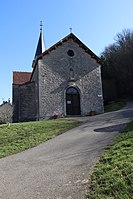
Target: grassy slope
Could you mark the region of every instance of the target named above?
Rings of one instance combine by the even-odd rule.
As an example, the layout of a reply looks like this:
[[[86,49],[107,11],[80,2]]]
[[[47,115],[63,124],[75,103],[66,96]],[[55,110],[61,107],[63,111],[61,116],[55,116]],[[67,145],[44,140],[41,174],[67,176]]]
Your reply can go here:
[[[104,107],[105,111],[105,112],[109,112],[119,110],[124,107],[125,104],[122,102],[117,102],[113,103],[109,105],[107,105]]]
[[[129,199],[133,198],[133,122],[132,120],[127,129],[119,134],[112,143],[113,144],[109,145],[96,167],[92,176],[92,179],[91,190],[88,196],[89,199]]]
[[[0,158],[16,153],[20,152],[24,150],[32,147],[38,145],[38,144],[48,140],[78,125],[80,123],[79,122],[67,120],[49,120],[51,121],[31,122],[23,123],[11,124],[10,126],[6,125],[0,125]]]

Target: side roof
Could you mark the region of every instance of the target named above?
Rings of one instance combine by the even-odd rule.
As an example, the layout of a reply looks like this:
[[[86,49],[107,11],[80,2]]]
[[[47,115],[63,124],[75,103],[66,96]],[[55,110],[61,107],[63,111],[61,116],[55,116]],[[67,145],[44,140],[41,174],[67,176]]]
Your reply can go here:
[[[79,46],[80,47],[84,49],[86,53],[87,53],[94,59],[99,63],[100,63],[100,58],[94,53],[82,42],[72,33],[71,33],[65,37],[55,44],[41,54],[39,54],[41,55],[37,57],[36,61],[38,60],[47,54],[49,54],[49,53],[60,45],[62,45],[62,44],[70,39],[74,39],[72,40],[77,43]]]
[[[14,71],[13,74],[13,84],[20,85],[30,81],[31,75],[33,73],[29,72],[22,72]]]

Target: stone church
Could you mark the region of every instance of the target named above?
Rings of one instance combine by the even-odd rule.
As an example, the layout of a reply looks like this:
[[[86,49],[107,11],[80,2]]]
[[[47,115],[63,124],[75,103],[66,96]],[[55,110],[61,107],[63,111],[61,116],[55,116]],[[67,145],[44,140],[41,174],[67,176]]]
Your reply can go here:
[[[51,47],[45,51],[44,45],[42,29],[41,28],[37,47],[35,55],[32,66],[32,72],[13,72],[13,83],[12,87],[13,95],[13,104],[14,108],[13,115],[13,122],[40,120],[49,119],[57,116],[61,117],[66,116],[75,116],[79,115],[84,116],[88,115],[93,112],[94,114],[103,113],[103,97],[102,90],[100,58],[96,55],[72,33],[71,33],[62,39]]]

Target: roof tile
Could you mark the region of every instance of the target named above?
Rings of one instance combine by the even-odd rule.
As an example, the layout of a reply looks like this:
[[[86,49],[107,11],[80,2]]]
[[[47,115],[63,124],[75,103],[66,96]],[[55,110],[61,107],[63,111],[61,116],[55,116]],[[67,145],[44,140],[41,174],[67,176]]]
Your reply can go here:
[[[20,85],[25,83],[29,81],[30,81],[31,73],[32,72],[19,72],[15,71],[14,73],[13,71],[13,84],[15,84]]]

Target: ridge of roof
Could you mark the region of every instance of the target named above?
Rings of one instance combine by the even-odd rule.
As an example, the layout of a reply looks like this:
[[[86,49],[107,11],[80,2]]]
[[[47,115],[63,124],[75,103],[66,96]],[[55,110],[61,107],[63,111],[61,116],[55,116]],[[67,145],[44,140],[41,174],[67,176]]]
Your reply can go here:
[[[30,73],[32,72],[22,71],[13,71],[13,73]]]

